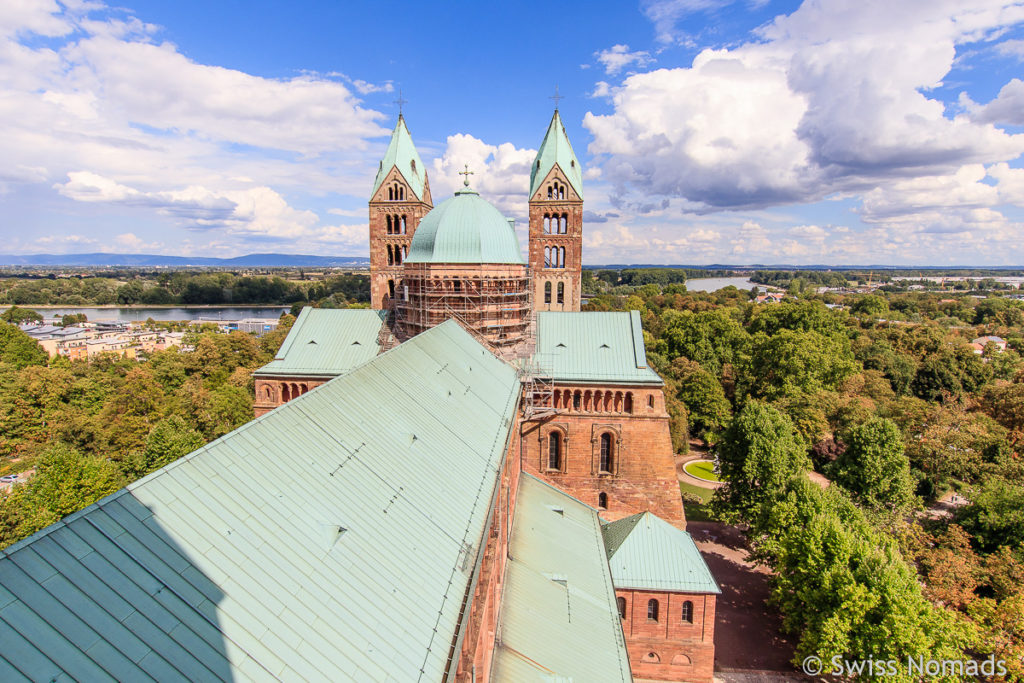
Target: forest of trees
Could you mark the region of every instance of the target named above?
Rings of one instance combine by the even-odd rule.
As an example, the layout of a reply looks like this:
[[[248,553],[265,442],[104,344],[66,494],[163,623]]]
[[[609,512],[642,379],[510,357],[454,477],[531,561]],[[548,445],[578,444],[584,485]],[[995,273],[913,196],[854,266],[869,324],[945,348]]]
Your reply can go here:
[[[245,333],[218,334],[213,332],[194,333],[186,338],[189,352],[176,347],[152,353],[143,362],[109,355],[87,363],[58,357],[51,360],[38,344],[12,325],[0,322],[0,474],[20,473],[34,467],[36,474],[0,498],[0,547],[19,540],[249,421],[253,415],[253,371],[272,359],[295,319],[284,315],[277,330],[258,339]]]
[[[993,655],[1008,662],[1009,680],[1024,681],[1024,462],[1020,456],[1024,440],[1024,303],[999,297],[942,299],[936,294],[830,296],[831,310],[819,297],[755,306],[746,293],[730,288],[711,294],[677,292],[668,286],[644,285],[627,296],[597,295],[588,306],[596,310],[641,310],[650,360],[666,380],[675,444],[682,450],[689,435],[713,445],[726,485],[715,494],[711,507],[717,518],[745,528],[753,557],[773,570],[773,604],[783,616],[785,629],[799,637],[795,664],[811,654],[828,663],[833,656],[905,660],[909,657],[960,660]],[[950,516],[925,514],[925,508],[950,490],[969,501]],[[1010,340],[1005,352],[990,344],[980,356],[967,345],[974,337],[991,334]],[[814,469],[833,482],[826,490],[811,482],[806,474]],[[893,324],[894,317],[918,321]]]
[[[369,279],[367,274],[346,273],[315,280],[286,279],[278,275],[241,276],[230,272],[181,270],[172,272],[127,271],[116,276],[58,277],[51,273],[49,277],[0,277],[0,304],[81,306],[98,305],[175,305],[280,304],[314,302],[325,307],[337,307],[369,301]],[[303,273],[291,273],[301,278]]]

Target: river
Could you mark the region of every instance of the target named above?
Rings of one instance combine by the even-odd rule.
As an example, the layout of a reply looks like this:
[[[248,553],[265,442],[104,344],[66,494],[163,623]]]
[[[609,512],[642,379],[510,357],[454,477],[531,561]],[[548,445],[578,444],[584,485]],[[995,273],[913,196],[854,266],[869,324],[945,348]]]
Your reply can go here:
[[[713,292],[729,286],[734,286],[738,289],[748,291],[757,285],[747,278],[741,277],[724,277],[720,278],[702,278],[688,279],[685,284],[688,291],[699,292]]]
[[[58,317],[68,314],[84,313],[89,321],[144,321],[149,318],[160,321],[174,321],[203,319],[216,320],[236,320],[248,318],[279,318],[281,314],[289,311],[291,306],[237,307],[207,306],[203,307],[118,307],[107,308],[85,307],[54,307],[25,305],[21,307],[34,310],[47,318]],[[0,312],[7,310],[6,306]]]

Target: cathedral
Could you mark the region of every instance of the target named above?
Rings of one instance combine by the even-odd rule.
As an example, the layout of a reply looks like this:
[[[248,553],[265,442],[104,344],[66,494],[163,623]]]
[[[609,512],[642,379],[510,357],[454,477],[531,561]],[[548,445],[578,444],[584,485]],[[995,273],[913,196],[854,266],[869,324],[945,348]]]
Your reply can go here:
[[[713,679],[716,582],[685,528],[662,381],[648,365],[638,312],[581,312],[583,174],[556,108],[530,170],[528,256],[524,260],[513,222],[471,187],[469,168],[460,189],[435,207],[425,167],[401,114],[374,180],[369,201],[371,309],[303,309],[276,357],[255,374],[256,420],[4,551],[0,561],[0,674],[6,680],[88,680],[627,681],[637,678],[708,683]]]

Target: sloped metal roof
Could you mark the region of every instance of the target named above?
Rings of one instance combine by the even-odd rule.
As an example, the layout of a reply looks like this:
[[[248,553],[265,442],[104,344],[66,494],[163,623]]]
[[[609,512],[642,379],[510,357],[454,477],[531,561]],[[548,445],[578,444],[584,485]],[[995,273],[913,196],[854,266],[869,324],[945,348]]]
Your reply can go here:
[[[720,589],[690,535],[649,512],[645,512],[602,525],[602,529],[615,588],[703,593],[721,593]]]
[[[488,514],[521,388],[514,370],[491,354],[451,320],[424,333],[0,553],[0,680],[242,680],[257,679],[391,681],[441,680],[460,624],[460,613],[486,534]]]
[[[367,309],[319,309],[304,307],[297,318],[274,360],[256,371],[255,376],[281,375],[292,376],[338,376],[375,357],[379,353],[378,336],[385,312]]]
[[[616,606],[615,594],[605,554],[597,511],[525,472],[520,479],[492,669],[493,680],[522,682],[533,681],[632,681],[624,638]]]
[[[613,383],[663,384],[662,380],[647,364],[640,317],[637,311],[624,312],[538,312],[536,349],[534,358],[541,371],[558,381],[571,381],[585,383]]]
[[[582,180],[582,169],[569,141],[559,111],[555,109],[547,130],[531,168],[530,189],[529,197],[533,197],[556,163],[581,200],[583,199]]]
[[[370,196],[374,196],[393,166],[397,169],[410,186],[417,199],[423,201],[426,178],[426,169],[414,145],[403,116],[400,115],[393,131],[391,139],[379,167]]]
[[[476,191],[466,187],[433,209],[421,220],[412,239],[405,263],[483,263],[524,264],[514,227],[493,205],[481,198]]]

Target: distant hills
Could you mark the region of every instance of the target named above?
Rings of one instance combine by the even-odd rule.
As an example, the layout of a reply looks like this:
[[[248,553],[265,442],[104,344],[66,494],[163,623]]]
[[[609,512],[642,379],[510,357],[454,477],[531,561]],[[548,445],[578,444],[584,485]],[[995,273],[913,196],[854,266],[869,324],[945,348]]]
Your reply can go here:
[[[369,267],[369,259],[365,257],[324,256],[274,253],[252,254],[231,258],[219,258],[190,256],[186,257],[146,254],[82,253],[78,254],[40,254],[22,255],[0,254],[0,266],[67,266],[90,267],[187,267],[192,266],[233,268],[238,267]]]

